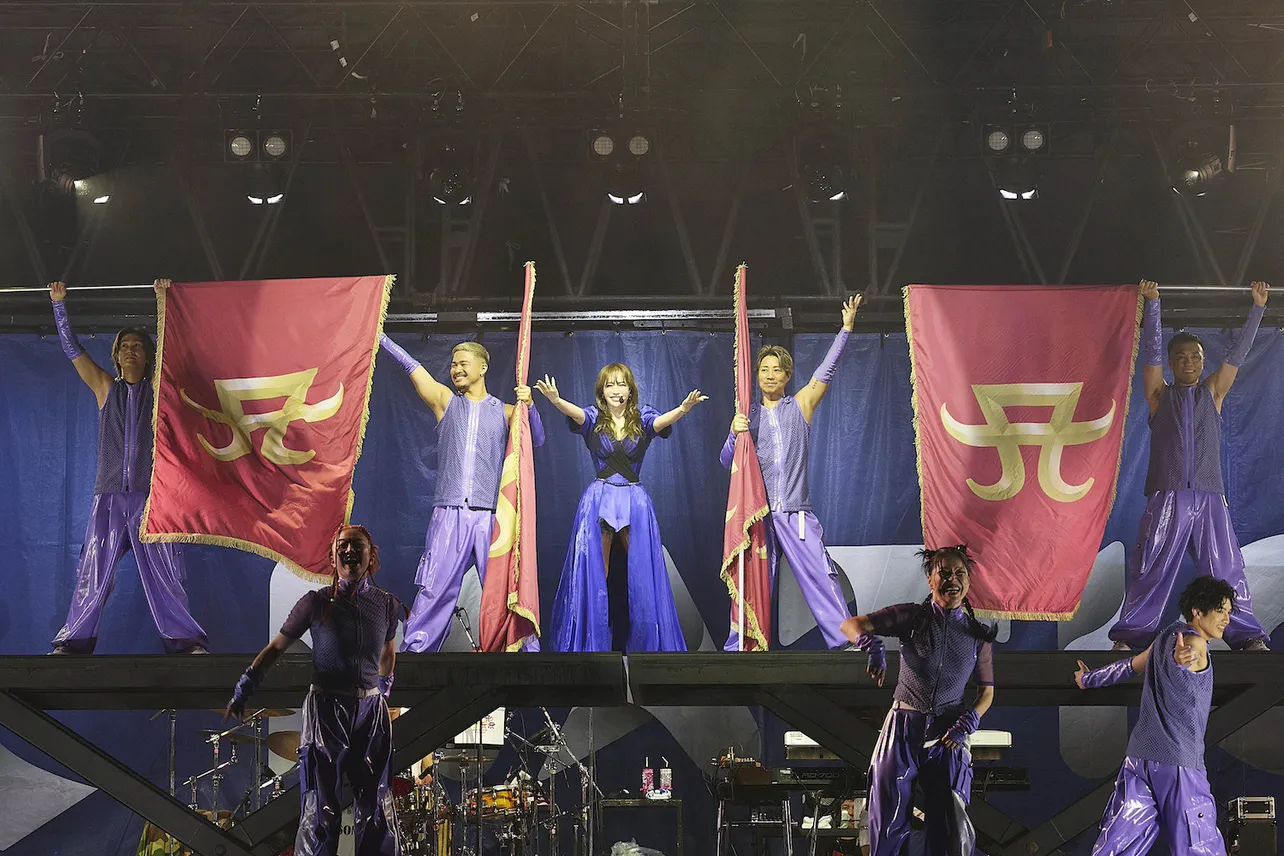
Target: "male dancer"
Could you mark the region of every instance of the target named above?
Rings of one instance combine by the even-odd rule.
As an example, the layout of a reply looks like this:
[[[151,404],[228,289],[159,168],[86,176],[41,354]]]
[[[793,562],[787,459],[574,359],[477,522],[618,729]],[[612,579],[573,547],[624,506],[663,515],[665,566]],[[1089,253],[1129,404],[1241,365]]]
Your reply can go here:
[[[764,479],[770,511],[765,521],[772,589],[774,593],[781,553],[788,561],[829,648],[843,647],[847,642],[838,628],[850,615],[839,582],[840,571],[827,554],[823,540],[823,530],[811,509],[807,482],[810,426],[815,410],[825,396],[851,332],[862,297],[858,294],[842,306],[842,327],[810,382],[794,397],[785,392],[793,372],[793,359],[782,346],[766,346],[759,350],[757,377],[762,396],[761,407],[752,407],[749,415],[736,413],[719,458],[723,466],[730,470],[734,454],[736,433],[751,431]],[[739,650],[739,637],[734,624],[723,650]]]
[[[1113,794],[1103,814],[1100,831],[1092,852],[1093,856],[1145,856],[1161,832],[1172,856],[1225,856],[1226,847],[1216,824],[1217,811],[1205,773],[1204,740],[1213,689],[1213,671],[1207,641],[1220,638],[1232,622],[1237,591],[1226,581],[1200,575],[1182,591],[1178,602],[1184,619],[1167,627],[1153,644],[1139,654],[1090,671],[1081,660],[1074,679],[1081,689],[1109,686],[1143,671],[1145,675],[1140,711]]]
[[[869,856],[899,856],[909,836],[914,784],[917,779],[923,796],[926,825],[926,853],[936,856],[971,856],[975,849],[975,831],[967,813],[973,774],[967,741],[994,700],[992,645],[996,630],[978,622],[966,597],[975,563],[965,544],[920,552],[931,593],[922,604],[900,604],[842,621],[842,633],[859,648],[869,653],[867,672],[881,687],[886,671],[886,655],[880,635],[900,637],[900,669],[892,707],[885,720],[871,760],[868,786]],[[969,707],[963,695],[970,678],[978,684],[977,700]]]
[[[434,506],[426,536],[426,546],[415,577],[419,590],[406,623],[403,652],[438,652],[447,636],[465,572],[474,564],[483,580],[490,546],[509,422],[516,408],[488,395],[485,382],[490,356],[484,347],[477,342],[463,342],[453,348],[450,375],[454,391],[437,380],[401,347],[384,334],[380,346],[407,372],[418,394],[438,420],[438,470]],[[532,403],[530,386],[516,386],[517,401],[532,405],[529,409],[532,447],[542,446],[545,433],[537,410]]]
[[[66,284],[56,281],[49,286],[53,312],[63,352],[95,396],[99,411],[97,471],[88,525],[78,562],[76,583],[66,621],[53,640],[53,654],[91,654],[95,648],[102,611],[113,586],[116,567],[124,553],[132,548],[150,611],[168,653],[206,654],[207,636],[191,614],[183,585],[186,573],[180,546],[168,543],[145,543],[139,540],[141,517],[150,490],[153,444],[153,390],[150,378],[155,356],[154,344],[145,329],[125,328],[116,335],[112,349],[115,377],[100,368],[80,345],[66,312]],[[157,279],[154,286],[158,291],[171,285],[170,279]]]
[[[302,733],[299,751],[300,787],[300,819],[295,846],[295,856],[336,856],[342,819],[341,778],[346,772],[354,793],[354,851],[357,856],[396,856],[400,848],[391,790],[391,720],[386,700],[393,683],[396,625],[404,610],[397,598],[371,582],[379,566],[377,547],[363,526],[342,526],[336,534],[331,549],[332,585],[305,594],[295,605],[280,630],[239,679],[224,715],[243,719],[248,700],[261,683],[265,673],[306,631],[311,631],[314,677],[302,710]]]
[[[1145,303],[1143,332],[1144,386],[1150,413],[1151,445],[1145,492],[1148,498],[1136,546],[1129,557],[1121,619],[1109,630],[1116,652],[1145,648],[1153,641],[1173,592],[1184,552],[1192,553],[1198,573],[1227,581],[1235,591],[1236,608],[1225,636],[1231,648],[1266,651],[1268,635],[1253,614],[1241,551],[1229,516],[1221,470],[1221,407],[1253,342],[1267,302],[1269,287],[1264,281],[1251,284],[1254,306],[1223,364],[1203,382],[1204,354],[1201,340],[1192,334],[1180,332],[1169,341],[1167,352],[1175,383],[1166,385],[1162,369],[1159,285],[1151,280],[1140,284]]]

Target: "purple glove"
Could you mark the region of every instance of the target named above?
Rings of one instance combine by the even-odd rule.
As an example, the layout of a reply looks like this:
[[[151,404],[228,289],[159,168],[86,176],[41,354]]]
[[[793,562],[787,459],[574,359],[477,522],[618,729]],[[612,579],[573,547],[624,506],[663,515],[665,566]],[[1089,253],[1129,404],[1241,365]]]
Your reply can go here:
[[[263,671],[252,665],[245,670],[235,686],[232,699],[229,706],[232,712],[239,718],[244,714],[247,701],[257,689],[261,683],[264,675]]]
[[[408,375],[421,368],[421,364],[406,351],[398,345],[385,334],[381,334],[380,347],[386,352],[405,370]]]
[[[823,362],[814,372],[812,379],[827,384],[831,383],[835,374],[841,356],[850,334],[845,328],[838,333],[830,347]]]
[[[1081,678],[1083,688],[1088,689],[1110,686],[1133,677],[1132,658],[1129,657],[1096,669],[1086,671]]]
[[[871,633],[862,633],[854,644],[855,650],[865,651],[868,655],[868,669],[885,672],[887,668],[887,663],[885,645],[880,637]]]
[[[1142,347],[1144,364],[1148,366],[1162,366],[1163,362],[1162,333],[1160,321],[1160,299],[1145,299],[1142,334]]]
[[[394,674],[390,674],[386,676],[378,675],[378,683],[380,694],[385,698],[389,697],[394,681]]]
[[[980,717],[974,709],[968,709],[958,717],[956,721],[946,732],[942,739],[961,747],[965,745],[966,739],[980,727]]]
[[[1264,315],[1265,307],[1254,304],[1244,325],[1236,336],[1235,344],[1226,358],[1225,363],[1237,368],[1242,365],[1247,356]]]
[[[721,464],[725,469],[730,470],[733,462],[736,442],[736,433],[733,431],[729,431],[728,435],[720,452],[719,459]]]
[[[64,301],[54,301],[52,304],[55,321],[62,350],[68,359],[73,361],[85,353],[71,325]]]
[[[542,446],[545,441],[545,430],[538,410],[532,402],[529,408],[529,421],[531,441],[532,448],[537,448]]]

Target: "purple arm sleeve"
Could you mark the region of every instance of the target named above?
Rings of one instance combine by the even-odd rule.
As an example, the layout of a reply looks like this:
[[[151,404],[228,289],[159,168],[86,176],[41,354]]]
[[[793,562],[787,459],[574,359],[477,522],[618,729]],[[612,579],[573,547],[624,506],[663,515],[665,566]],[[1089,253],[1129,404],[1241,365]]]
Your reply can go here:
[[[1265,311],[1265,307],[1255,304],[1250,312],[1244,325],[1238,333],[1234,345],[1226,358],[1225,363],[1237,368],[1242,365],[1248,354]]]
[[[74,360],[85,353],[71,325],[64,301],[54,301],[52,306],[59,339],[63,352],[69,360]]]
[[[1145,366],[1162,366],[1163,362],[1162,335],[1160,320],[1160,299],[1145,299],[1142,334],[1142,349]]]
[[[405,370],[408,375],[421,368],[421,364],[406,351],[392,340],[385,334],[381,334],[380,346],[387,353]]]
[[[836,371],[842,353],[850,335],[848,330],[840,330],[831,345],[822,364],[814,371],[812,379],[827,384],[831,383]]]
[[[654,437],[667,438],[672,434],[673,429],[673,425],[669,425],[662,430],[654,430],[654,421],[662,414],[657,410],[649,405],[642,405],[640,409],[641,420],[643,425],[644,432]]]
[[[280,629],[281,634],[292,639],[299,639],[312,626],[319,594],[325,595],[323,591],[314,591],[306,594],[298,600]]]
[[[734,431],[730,431],[720,452],[719,459],[721,464],[725,469],[730,470],[733,462],[736,442],[736,435]]]
[[[229,705],[231,711],[239,717],[243,714],[248,700],[258,688],[263,678],[263,671],[252,665],[245,670],[234,688],[233,696]]]
[[[394,682],[394,674],[390,674],[386,676],[378,675],[378,685],[380,693],[386,698],[389,696]]]
[[[588,436],[595,428],[598,416],[598,410],[594,405],[589,405],[582,408],[585,418],[583,424],[577,424],[571,417],[567,416],[567,424],[572,433],[578,434],[584,436]]]
[[[885,645],[879,637],[872,633],[862,633],[854,644],[854,649],[867,652],[869,660],[868,665],[869,669],[886,671],[887,663]]]
[[[973,709],[968,709],[961,714],[956,721],[947,731],[943,737],[958,745],[962,745],[970,735],[974,733],[979,727],[980,721],[980,715]]]
[[[977,684],[981,686],[994,686],[993,657],[993,645],[989,642],[982,642],[978,651],[977,661],[973,675]]]
[[[920,605],[917,604],[896,604],[867,615],[874,627],[873,633],[879,636],[901,637],[908,634],[915,614]]]
[[[1110,686],[1129,679],[1134,675],[1132,664],[1132,658],[1128,657],[1102,667],[1085,672],[1081,680],[1084,688],[1089,689]]]
[[[528,409],[529,411],[529,423],[532,448],[537,448],[542,446],[546,440],[545,431],[539,411],[535,405],[531,404]]]

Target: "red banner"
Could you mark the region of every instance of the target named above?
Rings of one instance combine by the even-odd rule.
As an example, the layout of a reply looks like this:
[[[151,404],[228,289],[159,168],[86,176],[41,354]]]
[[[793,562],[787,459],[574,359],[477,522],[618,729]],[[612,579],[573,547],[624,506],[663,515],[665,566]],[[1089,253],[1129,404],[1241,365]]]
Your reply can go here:
[[[968,600],[991,617],[1068,620],[1073,616],[1097,553],[1114,498],[1137,344],[1141,306],[1137,287],[914,286],[905,289],[905,313],[910,344],[924,539],[931,548],[966,542],[979,560]]]
[[[765,485],[751,434],[743,431],[736,438],[724,531],[724,556],[721,568],[721,576],[731,596],[731,629],[738,633],[743,650],[768,650],[771,630],[771,588],[765,536],[765,518],[769,511]],[[746,278],[747,265],[741,264],[737,269],[734,287],[736,413],[748,415],[754,394],[754,378],[747,315]]]
[[[352,478],[366,424],[371,376],[392,276],[175,284],[158,298],[159,325],[154,416],[155,447],[151,491],[142,526],[143,540],[207,543],[239,548],[280,561],[304,578],[329,579],[329,546],[336,528],[350,519]]]
[[[517,651],[539,637],[539,596],[537,575],[535,482],[529,419],[529,405],[517,402],[510,426],[508,444],[502,470],[495,524],[482,594],[480,617],[480,646],[483,651]],[[517,385],[526,385],[528,380],[531,330],[531,309],[535,285],[535,262],[526,262],[524,298],[520,323],[516,368]]]

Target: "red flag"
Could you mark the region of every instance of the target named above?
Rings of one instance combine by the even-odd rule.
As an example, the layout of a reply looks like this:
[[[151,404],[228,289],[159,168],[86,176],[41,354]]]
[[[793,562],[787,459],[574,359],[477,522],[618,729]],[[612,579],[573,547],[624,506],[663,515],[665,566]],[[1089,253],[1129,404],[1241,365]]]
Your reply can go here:
[[[765,485],[751,434],[743,431],[736,438],[724,531],[724,556],[721,568],[721,576],[731,596],[731,627],[739,634],[743,650],[768,650],[770,637],[771,603],[770,578],[766,547],[764,519],[769,511]],[[736,412],[747,415],[752,404],[753,388],[752,362],[747,315],[746,280],[747,265],[742,264],[737,268],[734,289],[736,319],[735,362]],[[740,614],[743,594],[743,620]]]
[[[520,402],[515,405],[502,472],[494,528],[483,588],[480,615],[480,646],[483,651],[516,651],[539,636],[539,597],[537,573],[535,484],[529,418],[529,405]],[[516,364],[517,385],[526,385],[528,380],[532,305],[536,277],[534,262],[526,262],[525,285]]]
[[[914,286],[905,289],[906,321],[910,344],[924,539],[929,548],[967,542],[979,559],[968,600],[992,617],[1069,620],[1075,612],[1098,549],[1114,498],[1135,357],[1141,306],[1136,287]]]
[[[142,523],[143,540],[218,544],[246,550],[279,561],[304,578],[329,579],[329,545],[336,528],[350,519],[352,478],[366,424],[371,376],[392,276],[177,284],[160,293],[153,424],[155,440],[151,493]]]

